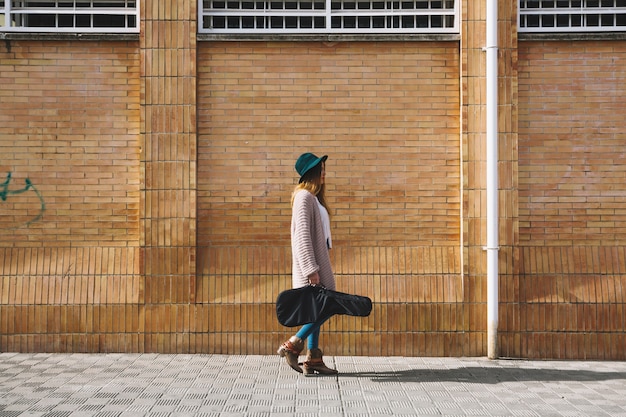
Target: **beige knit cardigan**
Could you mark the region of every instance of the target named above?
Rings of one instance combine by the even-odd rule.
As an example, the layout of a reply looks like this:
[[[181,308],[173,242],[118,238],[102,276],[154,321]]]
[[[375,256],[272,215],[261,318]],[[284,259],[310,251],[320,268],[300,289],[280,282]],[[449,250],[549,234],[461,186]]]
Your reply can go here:
[[[293,200],[291,230],[292,260],[292,279],[293,289],[308,285],[308,276],[315,272],[319,273],[321,285],[329,289],[335,290],[336,286],[330,260],[329,252],[323,230],[322,220],[318,205],[317,197],[306,190],[299,190]]]

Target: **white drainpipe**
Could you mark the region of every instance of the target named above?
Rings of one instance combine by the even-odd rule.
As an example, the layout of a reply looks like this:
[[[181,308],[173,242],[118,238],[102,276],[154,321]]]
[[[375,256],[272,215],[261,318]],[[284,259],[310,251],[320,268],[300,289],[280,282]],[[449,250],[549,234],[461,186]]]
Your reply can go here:
[[[486,141],[487,149],[486,153],[487,221],[487,274],[487,325],[488,357],[493,360],[499,356],[497,342],[498,320],[498,254],[499,250],[498,227],[498,102],[498,0],[486,0],[486,45],[484,49],[486,53]]]

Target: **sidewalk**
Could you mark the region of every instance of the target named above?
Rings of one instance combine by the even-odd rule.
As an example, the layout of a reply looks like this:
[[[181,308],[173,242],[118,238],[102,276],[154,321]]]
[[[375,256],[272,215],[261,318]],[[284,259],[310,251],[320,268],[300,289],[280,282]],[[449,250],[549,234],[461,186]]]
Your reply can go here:
[[[306,377],[293,371],[277,356],[179,355],[151,354],[28,354],[0,353],[0,416],[107,416],[273,416],[442,416],[626,416],[626,362],[492,360],[479,358],[325,357],[327,364],[338,369],[341,374],[330,377]]]

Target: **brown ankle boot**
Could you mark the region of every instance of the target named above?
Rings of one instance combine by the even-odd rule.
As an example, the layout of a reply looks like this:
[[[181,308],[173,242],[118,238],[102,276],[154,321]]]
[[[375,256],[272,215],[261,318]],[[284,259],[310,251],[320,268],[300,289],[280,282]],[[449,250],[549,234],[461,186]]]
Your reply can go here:
[[[317,373],[325,375],[333,375],[338,373],[338,371],[334,369],[328,368],[323,361],[323,353],[319,348],[309,349],[306,360],[303,365],[304,374],[308,376],[313,375]]]
[[[277,352],[281,357],[285,357],[288,364],[292,368],[301,374],[303,371],[298,362],[299,356],[304,347],[304,343],[303,340],[293,335],[289,340],[285,341],[279,348]]]

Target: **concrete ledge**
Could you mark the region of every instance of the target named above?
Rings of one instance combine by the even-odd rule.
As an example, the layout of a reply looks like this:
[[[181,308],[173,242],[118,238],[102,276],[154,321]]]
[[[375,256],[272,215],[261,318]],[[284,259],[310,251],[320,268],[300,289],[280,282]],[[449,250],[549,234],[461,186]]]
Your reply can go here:
[[[63,33],[47,32],[43,33],[23,32],[0,32],[0,40],[4,40],[8,41],[13,40],[28,40],[47,41],[70,40],[97,41],[138,41],[140,37],[139,33],[125,34],[95,33]]]
[[[599,41],[597,40],[606,41],[621,41],[626,40],[626,32],[598,32],[594,33],[518,33],[518,40],[521,41]]]
[[[198,34],[197,41],[297,41],[347,42],[368,41],[425,41],[429,42],[438,41],[459,41],[462,37],[458,34],[356,34],[256,34]]]

